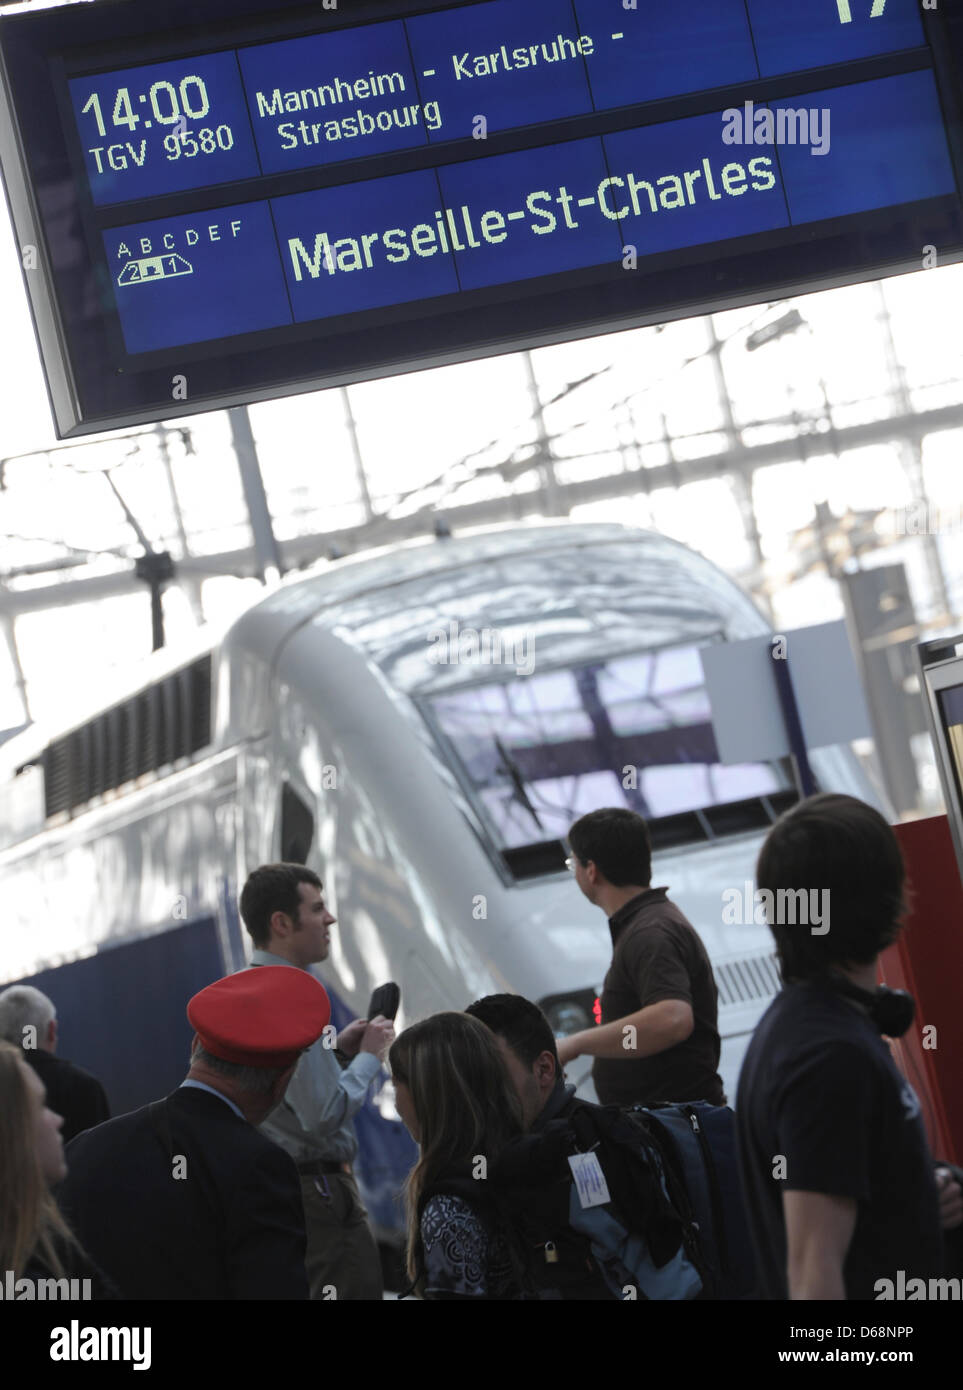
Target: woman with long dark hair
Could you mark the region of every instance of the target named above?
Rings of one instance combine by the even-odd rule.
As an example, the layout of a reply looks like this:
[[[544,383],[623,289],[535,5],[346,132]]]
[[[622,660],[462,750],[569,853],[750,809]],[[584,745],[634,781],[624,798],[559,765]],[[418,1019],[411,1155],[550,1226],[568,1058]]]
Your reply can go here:
[[[487,1181],[488,1170],[506,1145],[522,1133],[520,1106],[495,1038],[485,1026],[465,1013],[443,1012],[409,1027],[393,1043],[388,1058],[394,1082],[398,1112],[421,1150],[405,1187],[408,1212],[407,1268],[414,1292],[427,1299],[462,1298],[512,1299],[524,1296],[521,1269],[511,1232],[500,1213]]]
[[[19,1048],[7,1042],[0,1042],[0,1279],[10,1272],[13,1279],[91,1280],[89,1286],[63,1290],[61,1297],[116,1297],[116,1292],[84,1253],[59,1210],[50,1189],[65,1176],[67,1169],[60,1132],[63,1119],[47,1107],[43,1083],[23,1058]]]

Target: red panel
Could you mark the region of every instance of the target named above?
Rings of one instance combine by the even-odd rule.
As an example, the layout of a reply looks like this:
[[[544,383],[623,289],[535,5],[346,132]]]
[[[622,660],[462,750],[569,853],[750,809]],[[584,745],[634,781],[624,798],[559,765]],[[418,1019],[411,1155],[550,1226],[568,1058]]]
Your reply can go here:
[[[963,890],[946,815],[899,824],[893,827],[905,860],[910,891],[906,925],[899,941],[881,956],[880,979],[892,988],[906,988],[916,999],[917,1013],[913,1026],[894,1047],[901,1068],[919,1094],[934,1156],[963,1165],[963,911]],[[924,1033],[931,1024],[936,1033]]]

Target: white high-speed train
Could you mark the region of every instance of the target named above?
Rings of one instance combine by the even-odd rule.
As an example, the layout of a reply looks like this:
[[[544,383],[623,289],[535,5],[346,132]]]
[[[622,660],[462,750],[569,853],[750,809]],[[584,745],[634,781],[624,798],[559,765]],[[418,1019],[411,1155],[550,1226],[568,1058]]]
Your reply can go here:
[[[619,526],[550,523],[413,544],[336,561],[285,581],[235,621],[222,640],[175,665],[162,653],[128,695],[55,736],[33,727],[0,748],[0,984],[29,978],[58,1004],[63,1053],[104,1078],[116,1113],[165,1093],[183,1076],[190,1035],[183,1008],[191,992],[244,964],[249,944],[236,914],[239,887],[255,865],[280,859],[304,861],[319,873],[339,924],[321,977],[331,993],[336,1024],[364,1011],[372,988],[392,978],[402,986],[398,1026],[494,991],[516,991],[540,1002],[559,1032],[588,1026],[611,951],[607,923],[565,872],[563,837],[576,816],[603,805],[626,805],[646,815],[654,844],[653,883],[664,884],[701,933],[718,979],[723,1074],[730,1097],[750,1032],[779,983],[767,927],[726,923],[722,893],[751,881],[761,837],[796,794],[786,764],[720,765],[698,649],[769,631],[752,602],[713,564],[668,538]],[[401,1225],[396,1193],[413,1153],[386,1089],[372,1097],[359,1118],[359,1177],[377,1226],[385,1234]],[[810,755],[820,786],[876,799],[851,749],[839,747]]]

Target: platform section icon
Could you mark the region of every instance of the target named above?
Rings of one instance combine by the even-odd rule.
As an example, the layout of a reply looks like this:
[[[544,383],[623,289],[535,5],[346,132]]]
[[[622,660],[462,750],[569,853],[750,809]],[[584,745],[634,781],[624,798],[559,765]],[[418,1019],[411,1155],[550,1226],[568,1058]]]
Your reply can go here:
[[[148,257],[130,261],[126,264],[118,277],[118,285],[123,286],[185,275],[193,273],[193,265],[181,254],[171,253],[160,256]]]

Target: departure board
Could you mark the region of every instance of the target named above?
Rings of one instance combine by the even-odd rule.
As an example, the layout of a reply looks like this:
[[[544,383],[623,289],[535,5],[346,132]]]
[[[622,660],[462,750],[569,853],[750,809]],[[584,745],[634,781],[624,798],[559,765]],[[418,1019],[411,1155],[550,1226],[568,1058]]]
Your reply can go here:
[[[38,258],[25,268],[58,431],[62,437],[563,340],[960,259],[963,251],[960,15],[946,4],[929,14],[913,0],[688,0],[684,6],[614,0],[479,0],[461,4],[348,3],[297,7],[175,1],[149,13],[133,3],[93,4],[0,20],[3,100],[0,157],[19,240]]]

